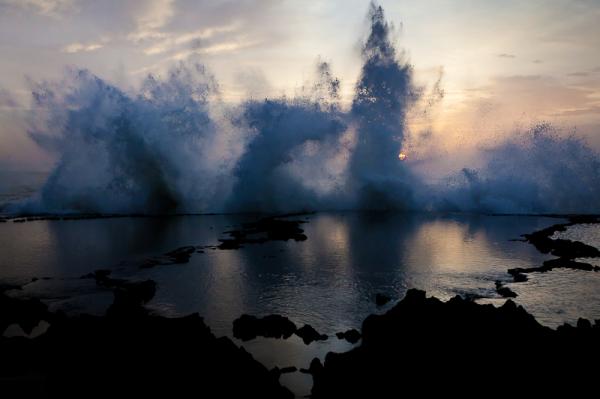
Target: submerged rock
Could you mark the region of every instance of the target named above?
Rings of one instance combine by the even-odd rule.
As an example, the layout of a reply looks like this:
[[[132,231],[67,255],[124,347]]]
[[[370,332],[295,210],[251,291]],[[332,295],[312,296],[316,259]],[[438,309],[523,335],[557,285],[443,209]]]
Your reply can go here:
[[[239,249],[245,244],[259,244],[271,241],[286,241],[290,240],[303,241],[307,238],[300,226],[305,221],[282,219],[276,217],[262,218],[256,222],[243,224],[242,228],[238,230],[232,230],[224,232],[232,238],[220,239],[220,243],[217,247],[223,250]]]

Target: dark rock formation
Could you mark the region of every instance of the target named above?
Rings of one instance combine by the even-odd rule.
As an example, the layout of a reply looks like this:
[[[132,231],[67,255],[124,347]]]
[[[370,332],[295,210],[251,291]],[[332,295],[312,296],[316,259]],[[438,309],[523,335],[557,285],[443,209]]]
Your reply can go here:
[[[599,223],[597,216],[574,216],[570,218],[568,223],[556,224],[549,227],[530,234],[523,234],[523,237],[537,248],[541,253],[549,253],[563,259],[571,259],[583,257],[600,257],[600,251],[596,248],[578,241],[574,241],[562,239],[550,239],[557,232],[564,232],[567,228],[576,224],[585,223]]]
[[[272,373],[277,377],[277,379],[283,374],[293,373],[294,372],[298,371],[297,367],[292,366],[288,366],[290,367],[282,367],[284,368],[275,367],[269,371]]]
[[[171,251],[166,253],[161,256],[158,256],[145,259],[139,263],[139,268],[145,269],[152,268],[156,266],[160,266],[180,264],[188,263],[193,253],[205,253],[199,247],[193,246],[184,246]]]
[[[361,345],[345,353],[328,353],[322,368],[317,365],[311,370],[314,380],[312,398],[365,397],[389,397],[391,392],[419,392],[438,395],[465,394],[481,395],[481,387],[497,387],[504,384],[512,390],[524,393],[549,394],[560,388],[568,388],[571,393],[594,388],[596,371],[588,362],[600,356],[600,323],[579,322],[578,327],[564,326],[554,330],[541,325],[521,307],[509,300],[502,306],[482,305],[456,297],[446,302],[426,297],[423,291],[409,290],[405,298],[385,314],[369,316],[363,323]]]
[[[344,332],[342,332],[336,333],[337,338],[340,339],[344,339],[348,341],[349,343],[354,344],[356,343],[360,340],[361,336],[360,332],[355,329],[351,329]]]
[[[305,324],[304,326],[296,330],[295,334],[301,338],[305,344],[309,344],[315,341],[328,340],[328,335],[318,333],[311,325]]]
[[[295,324],[286,317],[278,315],[271,315],[260,318],[253,316],[244,314],[233,322],[233,337],[246,341],[253,339],[259,336],[273,338],[282,338],[286,339],[296,332],[297,328]]]
[[[119,287],[115,292],[115,301],[105,317],[84,315],[70,318],[59,314],[54,316],[47,331],[36,338],[0,338],[0,351],[2,358],[0,365],[0,378],[2,394],[8,397],[30,397],[73,398],[78,397],[107,398],[115,395],[127,397],[181,397],[185,396],[220,397],[293,398],[292,393],[280,385],[276,377],[244,350],[227,338],[216,338],[197,314],[179,318],[165,318],[151,315],[135,302],[142,300],[150,287],[147,282],[138,285]],[[32,303],[21,304],[11,303],[8,309],[14,315],[9,321],[28,320]],[[0,314],[5,315],[5,304]]]
[[[245,244],[259,244],[270,241],[287,241],[291,239],[298,241],[305,241],[307,238],[300,226],[305,221],[295,220],[279,219],[275,217],[271,217],[261,219],[256,222],[243,224],[242,229],[226,231],[225,234],[228,234],[231,238],[218,240],[222,243],[217,247],[223,250],[238,249]]]
[[[504,286],[501,281],[496,281],[495,283],[496,291],[498,294],[505,298],[513,298],[517,297],[517,294],[509,288]]]
[[[571,215],[568,223],[556,224],[541,230],[528,234],[523,234],[525,241],[531,243],[541,252],[546,254],[550,253],[558,258],[543,262],[542,266],[527,268],[517,268],[509,269],[508,273],[512,275],[515,282],[522,282],[527,281],[526,273],[539,272],[547,272],[557,268],[563,268],[588,271],[600,271],[600,267],[583,262],[575,261],[576,258],[591,258],[600,257],[600,250],[594,247],[581,242],[563,239],[550,239],[557,232],[562,232],[571,226],[582,223],[600,223],[599,217],[595,215]]]
[[[323,368],[323,366],[319,358],[314,358],[311,362],[308,369],[301,368],[299,372],[307,374],[312,374],[313,376],[317,375],[322,372]]]
[[[1,337],[7,327],[13,324],[18,324],[26,334],[30,334],[34,328],[38,325],[41,320],[48,321],[52,319],[52,315],[48,311],[47,306],[37,299],[19,299],[10,297],[5,293],[10,289],[17,289],[20,287],[14,286],[4,286],[0,288],[0,335]]]
[[[379,293],[377,293],[375,297],[375,302],[378,307],[384,306],[384,305],[388,303],[391,299],[389,296]]]

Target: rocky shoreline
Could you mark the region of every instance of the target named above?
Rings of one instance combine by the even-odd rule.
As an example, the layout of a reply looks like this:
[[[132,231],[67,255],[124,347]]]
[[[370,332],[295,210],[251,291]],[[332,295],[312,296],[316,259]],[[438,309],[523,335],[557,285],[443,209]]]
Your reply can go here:
[[[104,316],[81,315],[69,317],[59,312],[53,313],[38,299],[18,299],[7,295],[7,291],[21,288],[16,286],[0,287],[0,333],[17,324],[26,336],[0,336],[0,382],[1,392],[49,397],[108,396],[116,392],[138,396],[177,396],[192,391],[215,392],[224,397],[288,398],[294,395],[278,381],[282,374],[299,372],[311,374],[314,382],[312,398],[359,397],[388,397],[390,392],[422,389],[435,394],[480,394],[476,389],[481,383],[489,387],[505,384],[534,393],[552,393],[554,387],[577,389],[591,387],[596,375],[587,363],[600,355],[600,321],[579,320],[576,326],[564,325],[554,330],[541,325],[528,313],[509,299],[502,307],[474,303],[472,298],[455,297],[446,302],[426,297],[425,292],[412,289],[385,314],[367,316],[360,331],[354,329],[337,333],[337,338],[359,345],[345,353],[328,353],[323,363],[316,357],[306,369],[293,366],[268,370],[229,338],[214,336],[198,314],[177,318],[167,318],[151,314],[144,305],[154,297],[156,286],[153,280],[133,281],[111,277],[111,270],[98,270],[80,278],[95,280],[97,286],[114,293],[114,301]],[[136,263],[137,269],[187,263],[192,255],[210,249],[229,250],[273,240],[306,240],[300,225],[305,221],[268,217],[226,232],[229,237],[212,246],[186,246]],[[540,251],[557,256],[538,267],[507,270],[515,282],[526,281],[529,273],[549,271],[557,267],[595,271],[600,268],[575,260],[582,257],[600,257],[598,249],[577,241],[550,238],[556,233],[578,223],[600,223],[597,216],[571,216],[568,221],[522,236]],[[245,342],[257,337],[286,338],[296,334],[306,345],[331,338],[308,325],[298,327],[284,316],[273,315],[260,318],[243,314],[233,325],[233,336]],[[517,295],[498,280],[495,291],[502,297],[511,298]],[[378,308],[388,305],[392,298],[379,293],[374,300]],[[42,321],[48,324],[47,330],[28,338]]]
[[[182,397],[195,393],[202,397],[206,394],[222,397],[292,398],[293,394],[278,382],[279,374],[268,370],[241,347],[236,346],[229,338],[214,336],[198,314],[177,318],[167,318],[149,314],[143,305],[154,292],[154,282],[125,283],[109,281],[102,277],[102,282],[114,288],[114,302],[103,317],[84,315],[68,317],[61,313],[51,313],[44,304],[37,300],[17,300],[0,292],[0,330],[11,324],[18,324],[27,335],[42,321],[49,323],[48,331],[34,338],[0,336],[0,392],[7,397],[20,396],[57,397],[91,397],[104,398],[116,395],[128,397]]]
[[[393,397],[414,392],[437,395],[481,395],[490,389],[518,389],[520,393],[546,394],[558,389],[569,389],[572,394],[595,386],[596,376],[595,367],[588,363],[600,355],[600,319],[593,324],[581,318],[575,327],[566,324],[554,330],[541,325],[520,306],[509,300],[502,306],[482,305],[457,296],[446,302],[427,297],[424,291],[411,289],[404,298],[385,314],[368,316],[362,324],[362,342],[359,346],[345,353],[328,353],[323,364],[317,359],[313,360],[309,371],[313,376],[312,398],[379,397]]]

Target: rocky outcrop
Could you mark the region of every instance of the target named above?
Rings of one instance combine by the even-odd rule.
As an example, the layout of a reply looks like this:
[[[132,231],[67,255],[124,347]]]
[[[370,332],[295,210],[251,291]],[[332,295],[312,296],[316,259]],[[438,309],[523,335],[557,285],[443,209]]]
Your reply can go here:
[[[361,336],[360,332],[355,329],[351,329],[344,332],[342,332],[336,333],[337,338],[340,339],[344,339],[350,343],[353,344],[357,343],[361,338]]]
[[[292,398],[292,393],[280,385],[276,376],[227,338],[216,338],[197,314],[179,318],[165,318],[149,314],[139,303],[144,301],[150,289],[150,284],[143,282],[133,286],[120,286],[115,289],[115,300],[105,317],[84,315],[71,317],[55,313],[47,331],[35,339],[19,337],[0,339],[0,351],[2,358],[0,365],[0,378],[3,394],[7,397],[54,397],[59,398],[82,397],[103,398],[115,396],[134,397],[237,397]],[[35,304],[10,302],[9,311],[17,315],[9,321],[25,321],[30,311],[25,309]]]
[[[315,330],[312,326],[307,324],[296,330],[295,334],[302,339],[305,344],[307,345],[315,341],[320,341],[327,340],[328,336],[324,334],[321,334]]]
[[[271,315],[260,318],[245,314],[233,321],[233,337],[246,341],[253,339],[259,336],[273,338],[282,338],[286,339],[296,332],[297,328],[295,324],[286,317],[278,315]]]
[[[312,398],[377,397],[401,396],[401,392],[418,392],[435,395],[468,394],[481,395],[481,387],[492,388],[502,386],[515,392],[525,393],[548,394],[559,388],[569,388],[572,393],[595,386],[595,367],[590,367],[588,361],[596,358],[600,353],[600,322],[580,321],[577,327],[564,326],[554,330],[541,325],[521,307],[509,300],[503,306],[483,305],[457,297],[445,302],[432,298],[426,298],[425,291],[409,290],[405,298],[383,315],[370,315],[363,323],[361,345],[345,353],[328,353],[322,368],[319,361],[311,366],[314,382]]]
[[[238,249],[247,244],[259,244],[271,241],[286,241],[290,240],[301,241],[308,239],[300,225],[305,221],[282,219],[275,217],[262,218],[256,222],[244,224],[241,229],[228,231],[224,232],[232,238],[221,239],[218,248],[223,250]]]

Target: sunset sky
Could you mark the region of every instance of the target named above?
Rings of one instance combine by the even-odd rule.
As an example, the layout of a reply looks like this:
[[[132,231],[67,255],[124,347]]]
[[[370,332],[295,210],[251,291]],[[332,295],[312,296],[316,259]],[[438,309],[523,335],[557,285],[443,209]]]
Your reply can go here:
[[[28,0],[0,0],[0,167],[46,168],[49,162],[27,137],[23,113],[30,103],[28,80],[59,79],[66,66],[83,67],[126,91],[133,88],[149,73],[160,74],[177,61],[195,55],[206,64],[218,79],[223,97],[227,102],[285,94],[292,95],[311,77],[318,58],[328,61],[341,81],[343,102],[351,102],[353,87],[360,70],[360,45],[367,31],[368,0],[322,1],[245,0],[239,1],[156,0],[152,1]],[[549,121],[569,132],[574,130],[600,150],[600,0],[529,1],[453,0],[399,1],[380,0],[388,19],[394,25],[397,42],[414,68],[417,82],[429,91],[442,72],[443,100],[425,122],[419,115],[411,119],[417,130],[427,126],[448,150],[514,131],[538,121]]]

